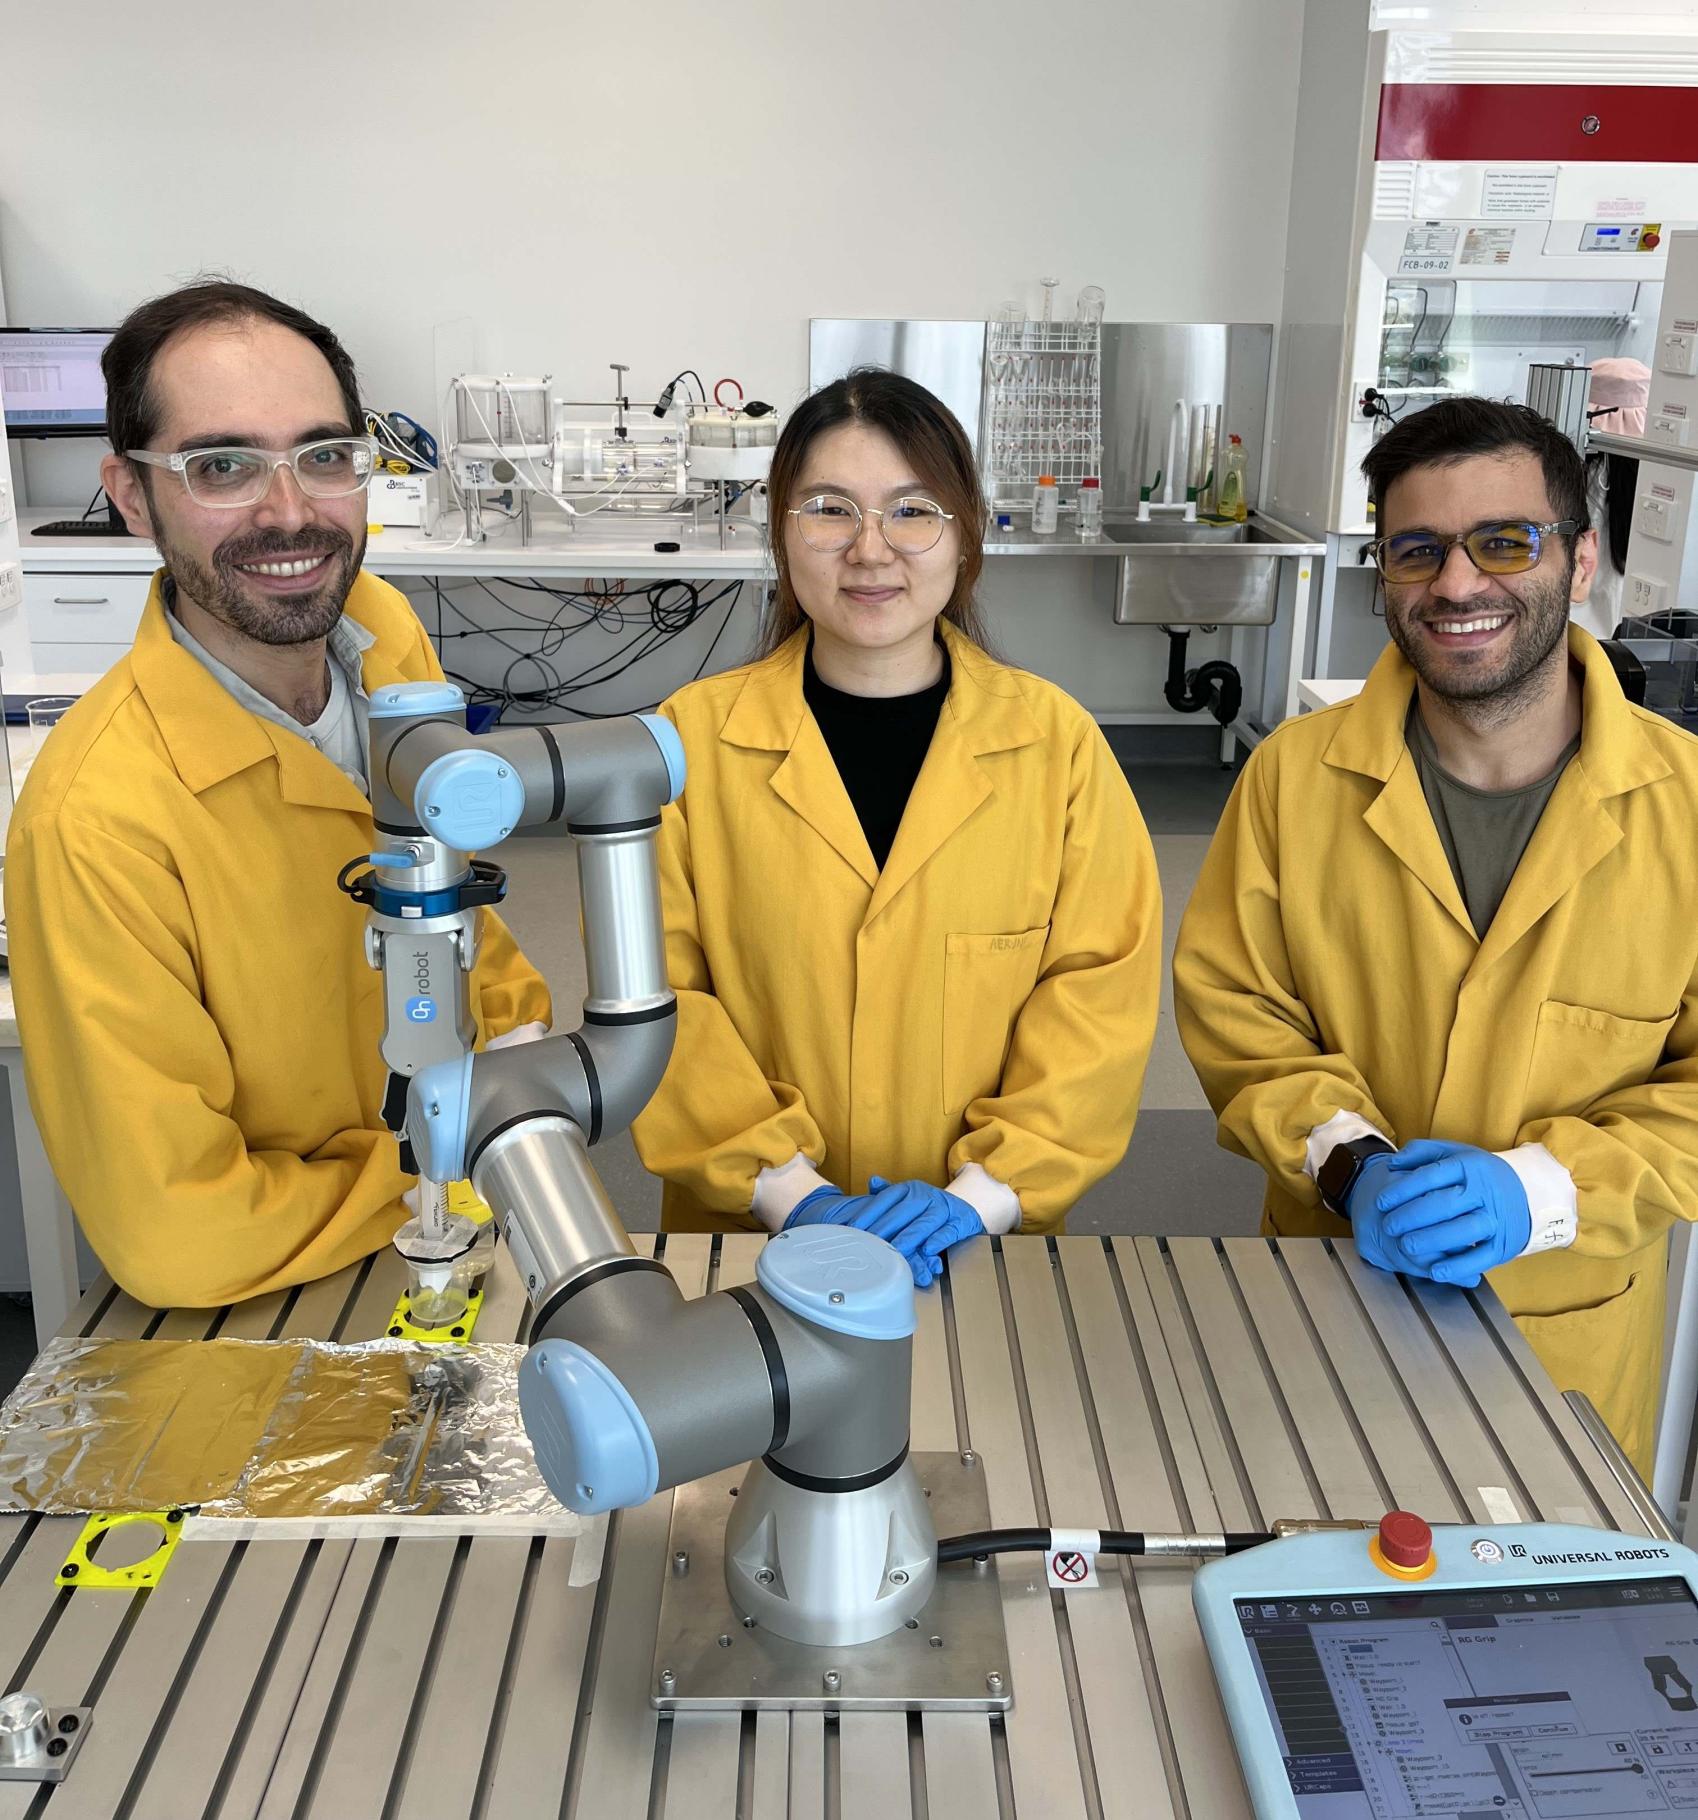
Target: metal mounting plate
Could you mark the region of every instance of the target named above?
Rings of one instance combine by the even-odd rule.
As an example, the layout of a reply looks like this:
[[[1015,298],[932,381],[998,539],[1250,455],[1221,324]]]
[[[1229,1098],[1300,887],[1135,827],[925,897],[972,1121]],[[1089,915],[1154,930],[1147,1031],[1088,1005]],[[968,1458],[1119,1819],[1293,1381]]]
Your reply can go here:
[[[50,1736],[46,1750],[12,1764],[0,1764],[0,1784],[11,1782],[60,1783],[68,1775],[92,1723],[92,1708],[85,1706],[48,1708],[47,1714]]]
[[[792,1642],[744,1619],[731,1602],[724,1576],[724,1534],[732,1496],[744,1473],[738,1468],[679,1488],[675,1495],[650,1692],[652,1705],[663,1711],[764,1710],[994,1712],[1011,1707],[1014,1688],[995,1564],[953,1563],[939,1570],[935,1593],[911,1627],[867,1644],[826,1648]],[[939,1535],[961,1534],[990,1527],[983,1461],[935,1451],[910,1455],[929,1500]]]

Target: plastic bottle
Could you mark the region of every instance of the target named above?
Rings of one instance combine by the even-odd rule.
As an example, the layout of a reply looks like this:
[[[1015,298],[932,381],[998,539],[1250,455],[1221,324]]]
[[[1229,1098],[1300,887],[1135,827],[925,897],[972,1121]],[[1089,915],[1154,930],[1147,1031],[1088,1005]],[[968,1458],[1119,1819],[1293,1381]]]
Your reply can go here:
[[[1218,517],[1242,523],[1248,518],[1244,486],[1246,458],[1240,435],[1234,433],[1229,436],[1218,491]]]
[[[1057,483],[1053,475],[1039,475],[1035,486],[1031,528],[1034,533],[1043,534],[1053,533],[1057,530],[1059,501]]]
[[[1077,502],[1077,530],[1081,539],[1101,536],[1103,525],[1103,509],[1100,479],[1094,476],[1081,479]]]

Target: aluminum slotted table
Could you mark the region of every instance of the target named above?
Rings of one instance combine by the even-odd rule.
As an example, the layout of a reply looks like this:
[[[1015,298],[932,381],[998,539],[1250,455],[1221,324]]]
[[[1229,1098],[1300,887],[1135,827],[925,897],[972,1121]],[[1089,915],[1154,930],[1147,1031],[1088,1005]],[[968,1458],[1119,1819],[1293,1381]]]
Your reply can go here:
[[[67,1780],[53,1791],[0,1783],[0,1820],[422,1820],[897,1820],[1095,1820],[1246,1820],[1249,1809],[1190,1603],[1189,1569],[1101,1560],[1098,1590],[1052,1595],[1037,1557],[998,1559],[1016,1703],[1009,1714],[795,1713],[657,1715],[648,1700],[672,1494],[612,1520],[599,1579],[576,1585],[573,1538],[184,1542],[152,1592],[58,1591],[53,1578],[81,1525],[75,1520],[0,1516],[0,1676],[61,1706],[89,1704],[95,1721]],[[920,1297],[912,1446],[975,1452],[986,1470],[993,1524],[1165,1530],[1257,1530],[1280,1516],[1371,1516],[1401,1505],[1437,1521],[1546,1519],[1667,1535],[1658,1514],[1588,1412],[1559,1396],[1494,1298],[1392,1279],[1325,1241],[1014,1238],[965,1248],[945,1291]],[[103,1283],[83,1298],[66,1331],[124,1337],[376,1337],[402,1285],[390,1251],[322,1282],[226,1310],[151,1311]],[[759,1239],[671,1236],[660,1252],[688,1295],[752,1278]],[[503,1250],[476,1337],[515,1339],[526,1309]]]

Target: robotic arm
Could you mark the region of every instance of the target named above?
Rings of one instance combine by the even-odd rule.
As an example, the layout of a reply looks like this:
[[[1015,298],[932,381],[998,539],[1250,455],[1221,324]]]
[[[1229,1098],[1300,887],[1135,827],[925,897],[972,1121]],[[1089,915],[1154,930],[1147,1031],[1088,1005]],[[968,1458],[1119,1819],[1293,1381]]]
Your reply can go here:
[[[907,1453],[914,1304],[909,1266],[879,1239],[851,1228],[815,1227],[778,1235],[762,1253],[756,1283],[687,1301],[664,1266],[637,1254],[593,1167],[590,1147],[630,1123],[656,1089],[671,1055],[677,1009],[666,975],[656,849],[661,808],[683,789],[684,755],[675,729],[660,716],[469,735],[458,689],[410,683],[380,690],[371,713],[373,809],[383,849],[346,889],[369,906],[368,955],[384,970],[392,1112],[404,1092],[404,1126],[429,1180],[469,1177],[496,1217],[531,1302],[530,1350],[520,1371],[521,1408],[546,1482],[565,1506],[586,1514],[639,1504],[659,1491],[752,1460],[726,1540],[727,1579],[734,1602],[777,1633],[806,1643],[850,1644],[889,1634],[926,1603],[936,1576],[936,1533]],[[577,846],[588,986],[579,1029],[497,1052],[471,1053],[470,980],[480,907],[503,895],[503,875],[470,859],[523,825],[563,821]]]

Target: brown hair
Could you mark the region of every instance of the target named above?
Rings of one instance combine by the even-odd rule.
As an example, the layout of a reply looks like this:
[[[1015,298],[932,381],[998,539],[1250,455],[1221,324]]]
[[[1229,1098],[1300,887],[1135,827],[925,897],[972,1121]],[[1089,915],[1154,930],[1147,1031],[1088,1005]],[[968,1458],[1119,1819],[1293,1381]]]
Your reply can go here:
[[[974,595],[983,565],[986,508],[972,448],[959,421],[943,402],[916,381],[882,368],[862,366],[810,395],[786,421],[775,452],[768,483],[772,551],[778,580],[757,641],[756,657],[769,656],[807,622],[791,582],[786,544],[786,512],[812,444],[820,434],[848,423],[861,423],[887,434],[946,512],[952,513],[960,537],[962,564],[943,616],[981,647],[989,647]]]
[[[353,362],[333,332],[305,313],[263,291],[215,276],[203,276],[171,292],[142,303],[125,318],[102,354],[108,435],[116,453],[148,446],[159,427],[159,405],[151,386],[153,363],[168,342],[190,328],[258,319],[273,322],[304,337],[325,356],[340,390],[352,435],[363,432],[364,416]],[[145,484],[148,470],[139,470]]]

